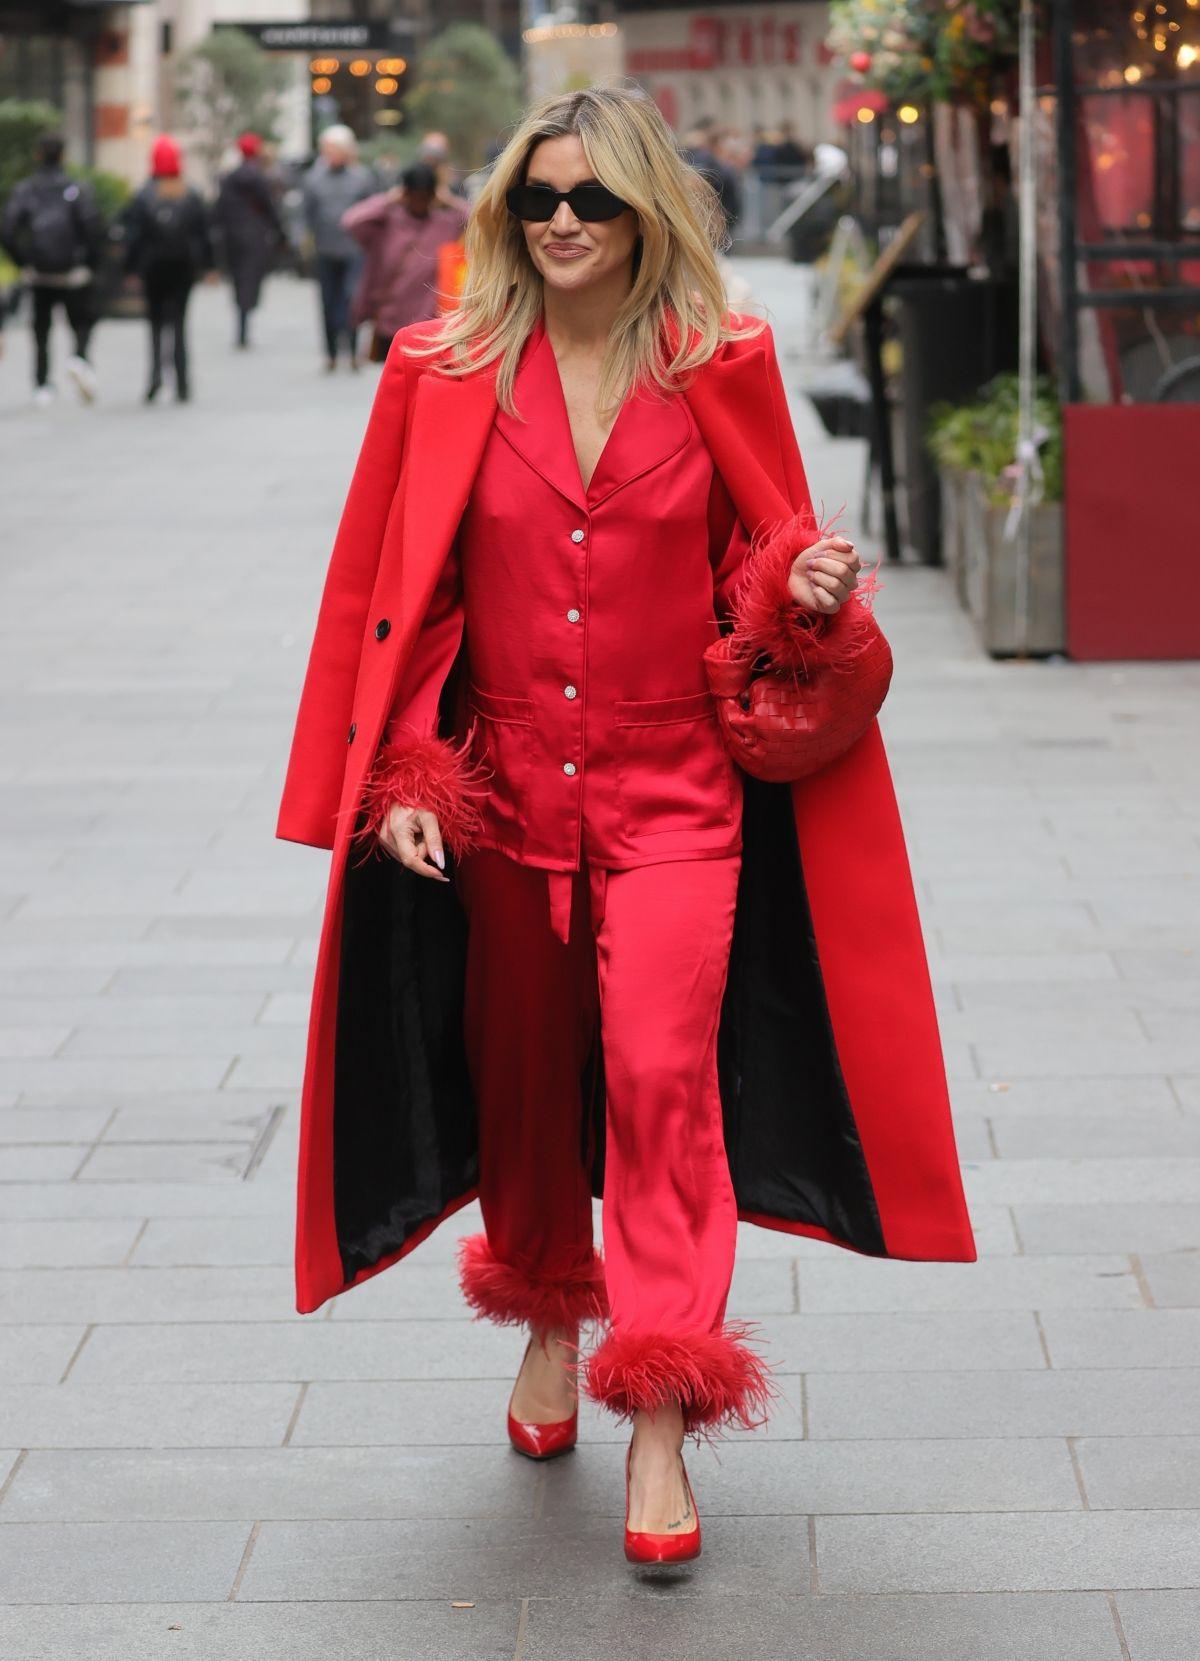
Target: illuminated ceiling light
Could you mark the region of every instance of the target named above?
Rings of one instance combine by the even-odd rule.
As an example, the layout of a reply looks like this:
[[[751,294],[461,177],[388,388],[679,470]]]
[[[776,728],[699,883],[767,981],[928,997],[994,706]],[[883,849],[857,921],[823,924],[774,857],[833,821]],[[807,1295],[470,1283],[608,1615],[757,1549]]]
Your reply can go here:
[[[859,123],[866,125],[875,121],[875,112],[871,109],[864,107],[860,107],[856,112],[856,118]]]
[[[1130,84],[1137,84],[1142,78],[1142,71],[1139,66],[1131,64],[1124,69],[1124,80]]]
[[[919,119],[920,113],[916,106],[909,104],[904,104],[897,109],[897,116],[902,123],[909,125],[916,123]]]
[[[311,85],[311,89],[314,94],[322,95],[330,92],[332,85],[331,81],[328,77],[320,76],[313,79]]]
[[[1177,65],[1181,68],[1188,68],[1200,59],[1200,48],[1185,43],[1179,47],[1176,57]]]
[[[352,61],[349,65],[349,69],[351,74],[357,77],[361,77],[370,73],[372,69],[371,62],[360,59]]]
[[[397,92],[399,83],[394,77],[382,77],[375,82],[375,92],[385,96],[389,96]]]

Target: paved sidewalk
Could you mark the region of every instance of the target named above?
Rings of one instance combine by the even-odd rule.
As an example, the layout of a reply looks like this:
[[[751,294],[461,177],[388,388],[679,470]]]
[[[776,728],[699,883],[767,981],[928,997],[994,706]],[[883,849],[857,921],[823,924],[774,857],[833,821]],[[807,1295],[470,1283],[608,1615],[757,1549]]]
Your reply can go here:
[[[143,408],[141,329],[112,323],[97,333],[102,405],[27,408],[25,339],[14,328],[0,370],[0,726],[0,1450],[0,1653],[9,1661],[460,1661],[600,1661],[612,1657],[867,1661],[1194,1661],[1200,1616],[1200,858],[1195,666],[994,665],[982,656],[938,572],[889,572],[878,605],[900,663],[885,725],[916,865],[981,1261],[974,1266],[884,1263],[746,1228],[730,1312],[760,1320],[787,1395],[768,1432],[688,1454],[707,1536],[699,1564],[652,1584],[621,1556],[622,1433],[586,1410],[580,1450],[542,1470],[507,1449],[502,1414],[523,1339],[471,1320],[452,1280],[453,1240],[478,1222],[465,1212],[406,1263],[315,1318],[293,1316],[289,1260],[297,1085],[325,858],[271,839],[282,767],[325,563],[374,378],[319,375],[314,295],[276,282],[250,356],[232,353],[226,295],[198,295],[196,404]],[[814,492],[856,509],[861,455],[825,440],[797,407]],[[795,271],[744,264],[775,310],[785,369],[798,379]],[[846,860],[871,858],[871,825]],[[1157,603],[1131,577],[1128,604]]]

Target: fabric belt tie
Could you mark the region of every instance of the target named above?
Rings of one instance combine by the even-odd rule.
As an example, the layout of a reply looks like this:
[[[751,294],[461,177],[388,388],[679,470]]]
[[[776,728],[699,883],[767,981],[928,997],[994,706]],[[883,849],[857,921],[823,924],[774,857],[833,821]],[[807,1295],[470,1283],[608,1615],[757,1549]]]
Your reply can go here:
[[[565,945],[569,942],[574,885],[580,873],[569,871],[547,871],[550,925],[555,936]],[[605,867],[587,866],[592,928],[598,929],[604,917],[608,871]]]

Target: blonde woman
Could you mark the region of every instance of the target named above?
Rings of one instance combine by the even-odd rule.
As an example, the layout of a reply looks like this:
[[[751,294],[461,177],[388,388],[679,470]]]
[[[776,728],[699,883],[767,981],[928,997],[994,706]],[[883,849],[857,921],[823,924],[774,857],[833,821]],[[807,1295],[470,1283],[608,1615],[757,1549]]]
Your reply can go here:
[[[817,534],[768,327],[728,312],[715,261],[720,204],[681,156],[655,105],[636,90],[599,88],[552,98],[529,113],[498,159],[470,217],[467,290],[453,315],[400,331],[392,344],[334,547],[291,754],[278,834],[334,850],[305,1078],[297,1255],[298,1307],[305,1312],[402,1259],[456,1210],[478,1197],[485,1227],[459,1244],[461,1290],[479,1316],[520,1327],[528,1338],[506,1414],[508,1440],[536,1460],[576,1445],[579,1393],[630,1423],[624,1549],[632,1562],[680,1562],[700,1553],[700,1520],[682,1457],[683,1438],[760,1424],[774,1388],[749,1324],[727,1316],[738,1219],[882,1256],[972,1258],[921,940],[886,762],[875,726],[838,762],[796,788],[744,779],[728,756],[701,660],[752,561],[777,664],[836,657],[860,564],[848,540]],[[602,1196],[603,1253],[593,1239],[592,1198]],[[446,1418],[445,1439],[488,1433]],[[867,826],[873,853],[866,870],[854,855]]]

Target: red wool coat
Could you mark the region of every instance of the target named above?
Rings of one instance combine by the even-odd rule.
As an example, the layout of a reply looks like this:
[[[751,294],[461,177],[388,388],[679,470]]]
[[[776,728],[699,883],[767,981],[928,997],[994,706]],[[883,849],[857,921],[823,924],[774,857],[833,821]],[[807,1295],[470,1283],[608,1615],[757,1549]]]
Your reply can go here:
[[[350,839],[394,698],[425,626],[496,417],[494,368],[452,378],[401,352],[422,325],[398,334],[387,360],[334,546],[298,715],[277,834],[334,851],[315,980],[303,1095],[296,1262],[298,1307],[304,1312],[400,1259],[478,1191],[476,1118],[460,1033],[465,925],[453,886],[429,883],[384,857],[350,858]],[[973,1262],[976,1252],[961,1185],[934,1008],[904,839],[877,723],[836,763],[795,787],[744,780],[742,877],[718,1051],[727,1148],[741,1218],[877,1256]],[[685,388],[686,402],[743,525],[751,533],[811,508],[769,331],[722,347]],[[597,1195],[603,1186],[603,1054],[596,1055],[583,1099],[597,1105],[591,1182]],[[456,666],[441,691],[447,716],[460,689]]]

